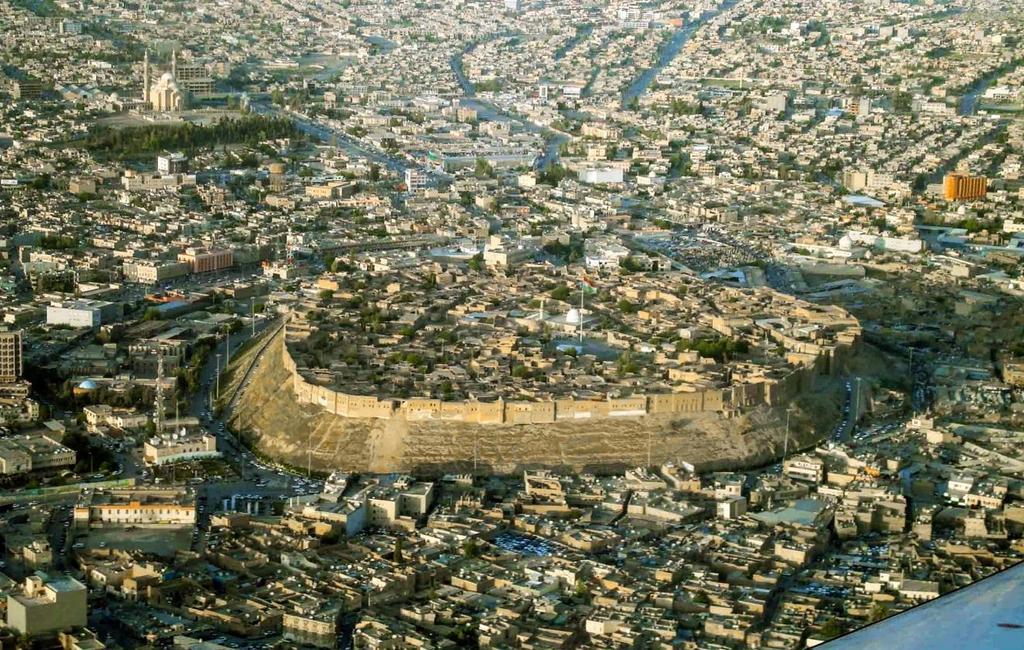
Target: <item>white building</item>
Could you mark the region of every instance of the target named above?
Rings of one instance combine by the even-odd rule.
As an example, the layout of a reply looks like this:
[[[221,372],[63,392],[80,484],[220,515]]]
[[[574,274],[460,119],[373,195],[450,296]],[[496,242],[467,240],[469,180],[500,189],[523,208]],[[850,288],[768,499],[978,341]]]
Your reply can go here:
[[[624,177],[623,169],[616,167],[585,168],[579,172],[579,180],[584,183],[591,184],[619,184],[623,183]]]
[[[157,157],[157,168],[160,174],[166,175],[171,174],[179,174],[187,171],[188,158],[182,153],[179,152],[175,153],[168,153],[162,154]]]
[[[613,269],[618,268],[620,261],[629,256],[629,249],[622,245],[610,240],[587,240],[585,247],[585,265],[591,269]]]
[[[176,434],[167,434],[160,436],[155,436],[146,441],[144,445],[144,460],[147,465],[160,465],[199,459],[218,457],[222,454],[217,450],[216,437],[208,434],[190,435],[183,431]]]
[[[739,496],[735,496],[717,502],[716,507],[717,516],[722,519],[735,519],[745,514],[747,509],[747,501],[745,497]]]
[[[825,477],[825,462],[820,458],[808,455],[801,455],[786,459],[783,465],[783,474],[788,477],[797,480],[815,483],[815,484],[823,482]]]
[[[75,328],[82,327],[96,328],[105,323],[120,319],[122,312],[122,306],[118,303],[95,300],[80,299],[70,301],[53,303],[47,306],[47,325],[62,325]]]
[[[408,192],[412,194],[418,193],[426,190],[428,178],[426,174],[417,169],[407,168],[404,173],[405,177],[405,184]]]

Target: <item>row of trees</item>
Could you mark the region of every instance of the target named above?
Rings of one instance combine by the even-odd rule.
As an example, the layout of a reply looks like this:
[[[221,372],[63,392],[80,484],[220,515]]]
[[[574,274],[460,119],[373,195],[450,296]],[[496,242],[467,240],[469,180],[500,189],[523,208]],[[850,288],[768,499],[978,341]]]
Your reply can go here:
[[[677,351],[695,350],[703,357],[712,358],[719,362],[721,362],[733,357],[737,354],[746,354],[749,350],[749,345],[746,341],[734,339],[727,337],[719,337],[717,338],[704,338],[693,340],[679,340],[676,345]]]
[[[95,130],[86,137],[84,144],[87,149],[115,156],[133,155],[168,150],[179,150],[192,151],[224,144],[243,144],[254,146],[268,139],[287,138],[295,137],[298,132],[290,120],[283,118],[250,115],[238,118],[224,118],[210,125],[198,125],[190,123],[171,125],[157,125],[116,129],[106,128]]]

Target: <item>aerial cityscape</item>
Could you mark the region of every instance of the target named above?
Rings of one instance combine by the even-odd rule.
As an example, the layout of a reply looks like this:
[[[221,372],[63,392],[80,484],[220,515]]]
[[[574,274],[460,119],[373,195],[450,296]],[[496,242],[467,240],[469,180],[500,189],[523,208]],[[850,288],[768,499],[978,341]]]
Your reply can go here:
[[[1024,530],[1024,3],[1004,0],[541,0],[0,0],[0,650],[324,648],[703,649],[903,648],[899,622],[932,611],[936,633],[973,616],[979,588],[1021,589]],[[1009,616],[979,637],[966,623],[953,647],[1024,647],[1024,618]]]

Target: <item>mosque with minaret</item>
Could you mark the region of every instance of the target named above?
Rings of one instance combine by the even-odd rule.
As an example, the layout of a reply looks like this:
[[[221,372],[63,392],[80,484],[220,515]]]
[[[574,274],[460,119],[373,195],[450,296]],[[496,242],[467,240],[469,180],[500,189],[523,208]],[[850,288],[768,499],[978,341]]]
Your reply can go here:
[[[172,52],[170,70],[164,72],[154,83],[151,78],[152,72],[149,59],[148,49],[145,54],[143,66],[143,103],[156,112],[178,112],[190,108],[191,93],[186,89],[179,87],[177,79],[177,51]]]

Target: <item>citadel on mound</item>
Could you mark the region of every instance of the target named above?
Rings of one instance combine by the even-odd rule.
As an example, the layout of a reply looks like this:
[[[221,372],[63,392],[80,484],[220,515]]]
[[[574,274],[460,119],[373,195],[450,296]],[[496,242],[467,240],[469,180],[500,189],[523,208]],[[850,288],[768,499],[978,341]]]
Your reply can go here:
[[[306,294],[317,293],[290,306],[283,362],[292,376],[296,400],[344,417],[419,420],[449,420],[485,424],[529,424],[682,413],[718,413],[728,417],[757,406],[781,407],[812,386],[816,376],[838,374],[860,340],[860,323],[840,307],[812,304],[766,288],[735,289],[679,272],[662,273],[657,276],[616,275],[614,282],[582,276],[580,270],[527,265],[509,276],[484,274],[463,268],[427,265],[400,272],[322,275]]]

